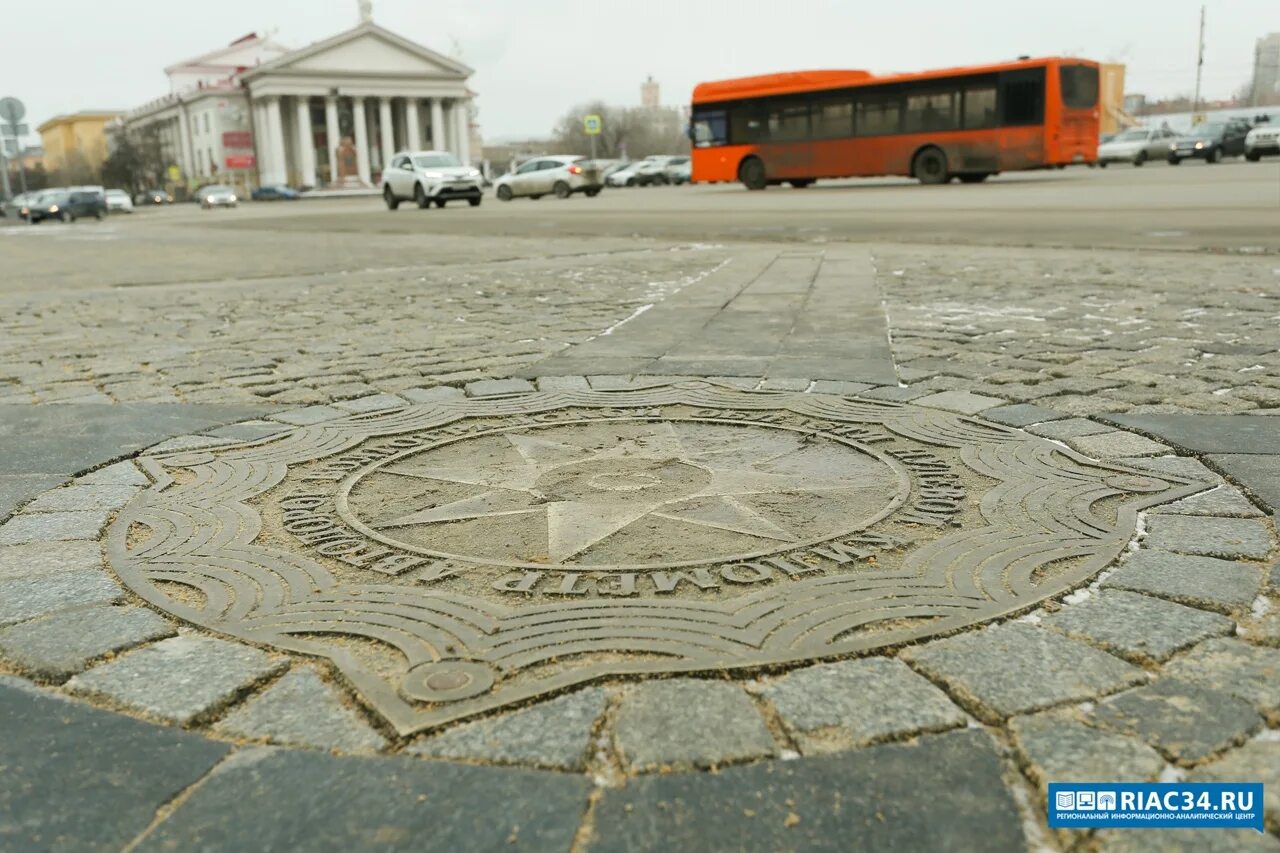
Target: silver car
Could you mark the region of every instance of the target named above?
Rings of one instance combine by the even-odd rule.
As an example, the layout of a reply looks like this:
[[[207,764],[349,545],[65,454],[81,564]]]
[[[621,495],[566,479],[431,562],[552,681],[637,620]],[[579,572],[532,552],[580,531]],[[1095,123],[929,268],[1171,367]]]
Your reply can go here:
[[[525,196],[534,200],[550,193],[563,200],[578,192],[592,198],[599,193],[603,185],[600,168],[595,161],[576,155],[545,155],[525,162],[514,171],[495,180],[495,191],[499,200],[508,201],[517,196]]]
[[[227,207],[236,208],[239,200],[235,192],[231,187],[223,185],[210,185],[196,191],[195,198],[200,204],[203,209],[211,209],[215,207]]]
[[[1110,162],[1128,162],[1141,167],[1149,158],[1165,159],[1168,153],[1170,142],[1177,136],[1172,130],[1165,128],[1132,128],[1121,133],[1098,147],[1098,165],[1105,168]]]
[[[403,151],[394,155],[389,166],[384,169],[382,176],[383,198],[389,210],[396,210],[402,200],[413,200],[419,208],[428,208],[433,201],[438,207],[444,207],[448,201],[466,199],[471,206],[480,206],[482,199],[481,172],[460,162],[455,155],[444,151],[425,150],[421,151]]]
[[[1265,123],[1253,128],[1248,132],[1245,141],[1245,158],[1252,162],[1257,162],[1265,155],[1280,155],[1280,124]]]

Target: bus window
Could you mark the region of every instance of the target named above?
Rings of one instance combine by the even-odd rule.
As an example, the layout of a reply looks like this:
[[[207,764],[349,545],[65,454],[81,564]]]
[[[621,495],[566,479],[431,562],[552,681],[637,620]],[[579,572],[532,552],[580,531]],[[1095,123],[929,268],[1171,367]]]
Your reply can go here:
[[[996,107],[997,101],[995,84],[966,89],[963,93],[963,128],[968,129],[992,128],[996,126]]]
[[[693,142],[696,147],[710,147],[728,144],[726,111],[720,110],[713,110],[703,111],[699,110],[694,113],[692,125],[692,132]]]
[[[1098,70],[1095,66],[1079,65],[1061,65],[1060,70],[1060,87],[1064,106],[1076,109],[1085,109],[1094,107],[1097,102],[1099,86]]]
[[[809,108],[807,103],[790,102],[771,105],[769,112],[769,142],[779,142],[801,141],[809,138]]]
[[[730,112],[730,136],[734,145],[762,143],[770,140],[765,115],[757,105],[748,103],[734,107]]]
[[[905,128],[907,132],[936,131],[954,130],[958,125],[955,108],[956,97],[954,92],[934,92],[908,95],[906,99]]]
[[[851,136],[853,132],[853,105],[851,97],[847,95],[821,99],[814,103],[812,112],[813,134],[814,138],[834,138]]]
[[[871,136],[898,133],[900,128],[900,99],[894,95],[878,94],[870,94],[857,97],[856,106],[855,135],[860,136]]]
[[[1045,68],[1032,68],[1006,72],[1000,75],[1000,100],[1001,124],[1005,126],[1034,125],[1042,123],[1043,119],[1045,76]]]

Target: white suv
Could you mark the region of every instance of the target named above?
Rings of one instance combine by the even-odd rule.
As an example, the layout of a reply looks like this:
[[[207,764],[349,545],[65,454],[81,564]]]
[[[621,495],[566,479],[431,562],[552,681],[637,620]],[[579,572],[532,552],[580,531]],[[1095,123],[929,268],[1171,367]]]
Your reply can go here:
[[[526,196],[534,200],[550,193],[563,200],[578,192],[592,198],[598,194],[602,187],[601,169],[597,163],[577,155],[545,155],[525,162],[513,172],[502,176],[495,181],[495,192],[499,200],[508,201],[517,196]]]
[[[394,155],[390,165],[384,169],[382,176],[383,197],[389,210],[396,210],[402,200],[413,200],[421,208],[428,208],[433,201],[439,207],[444,207],[448,200],[466,199],[472,207],[479,206],[482,200],[481,175],[479,170],[462,164],[452,153],[440,151],[404,151]]]
[[[1248,133],[1245,140],[1245,156],[1249,161],[1256,162],[1263,156],[1280,154],[1280,124],[1263,123],[1253,128]]]

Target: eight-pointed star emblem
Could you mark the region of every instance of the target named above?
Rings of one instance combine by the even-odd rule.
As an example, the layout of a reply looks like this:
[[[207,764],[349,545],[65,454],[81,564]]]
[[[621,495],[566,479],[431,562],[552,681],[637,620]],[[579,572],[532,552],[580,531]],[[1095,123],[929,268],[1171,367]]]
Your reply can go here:
[[[424,481],[421,501],[427,506],[374,521],[374,529],[387,530],[505,516],[545,515],[549,560],[563,564],[634,523],[651,516],[783,543],[797,542],[804,533],[743,500],[752,496],[821,492],[885,494],[885,469],[872,457],[831,442],[809,440],[804,434],[782,430],[755,430],[687,422],[651,422],[610,429],[607,441],[567,437],[563,430],[548,437],[535,430],[500,434],[510,446],[498,460],[476,465],[434,465],[429,451],[382,469],[385,473]],[[434,505],[431,482],[475,486],[467,496]]]

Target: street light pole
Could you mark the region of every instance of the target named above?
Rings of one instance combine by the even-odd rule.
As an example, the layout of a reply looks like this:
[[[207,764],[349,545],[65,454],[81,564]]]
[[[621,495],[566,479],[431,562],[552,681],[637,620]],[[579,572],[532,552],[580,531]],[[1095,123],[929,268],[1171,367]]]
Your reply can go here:
[[[1201,83],[1204,55],[1205,8],[1202,4],[1200,17],[1199,40],[1195,92],[1193,103],[1192,118],[1193,125],[1197,121],[1196,117],[1199,113],[1200,109],[1201,89]]]

